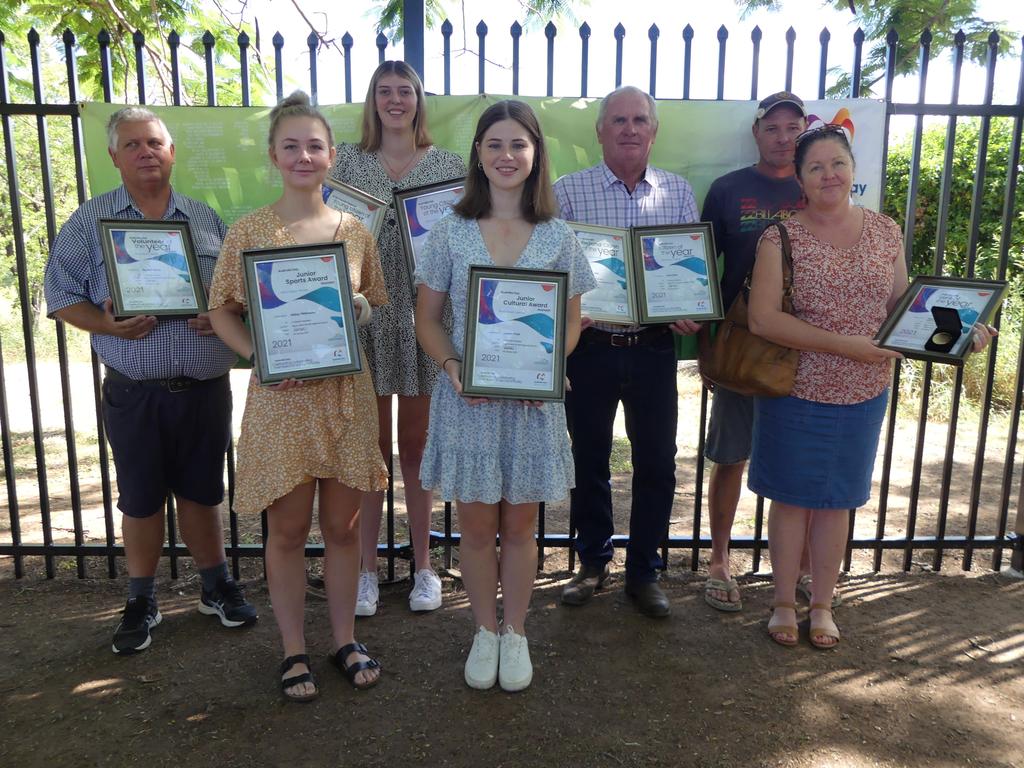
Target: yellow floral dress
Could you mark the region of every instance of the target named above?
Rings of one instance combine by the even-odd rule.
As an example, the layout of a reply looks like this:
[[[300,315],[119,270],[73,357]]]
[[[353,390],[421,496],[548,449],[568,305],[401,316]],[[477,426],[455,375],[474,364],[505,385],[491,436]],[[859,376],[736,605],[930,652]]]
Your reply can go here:
[[[384,490],[387,485],[387,470],[379,450],[376,399],[368,366],[359,373],[314,381],[286,391],[275,391],[250,380],[238,444],[235,507],[241,513],[258,513],[299,485],[314,478],[333,478],[348,486],[365,491]],[[228,231],[210,288],[209,307],[213,309],[234,301],[246,306],[241,251],[248,249],[299,245],[276,213],[268,205],[240,219]],[[346,212],[333,239],[345,242],[352,291],[362,293],[373,307],[387,302],[382,271],[374,242],[365,227]]]

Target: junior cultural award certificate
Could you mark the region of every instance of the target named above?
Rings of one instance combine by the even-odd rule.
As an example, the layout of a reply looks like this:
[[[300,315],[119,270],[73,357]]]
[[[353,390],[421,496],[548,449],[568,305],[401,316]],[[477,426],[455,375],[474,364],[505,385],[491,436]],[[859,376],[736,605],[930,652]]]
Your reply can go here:
[[[544,400],[561,400],[564,396],[564,346],[567,273],[546,271],[473,267],[470,272],[471,294],[463,368],[463,389],[465,393],[483,396]]]

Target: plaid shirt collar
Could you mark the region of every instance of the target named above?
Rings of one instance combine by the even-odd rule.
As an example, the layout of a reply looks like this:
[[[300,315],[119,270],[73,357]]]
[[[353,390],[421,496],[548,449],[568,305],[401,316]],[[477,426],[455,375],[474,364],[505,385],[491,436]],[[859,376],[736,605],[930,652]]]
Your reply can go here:
[[[624,184],[607,165],[603,160],[598,166],[604,182],[605,189],[610,189],[616,184]],[[648,165],[637,184],[637,188],[644,184],[649,186],[655,190],[658,186],[656,174],[650,173],[651,167]]]
[[[115,218],[120,218],[125,212],[130,210],[135,212],[139,218],[146,218],[134,201],[124,184],[122,184],[113,191],[112,204]],[[181,199],[172,187],[170,191],[168,206],[162,218],[165,220],[172,219],[175,211],[188,219],[188,212]]]

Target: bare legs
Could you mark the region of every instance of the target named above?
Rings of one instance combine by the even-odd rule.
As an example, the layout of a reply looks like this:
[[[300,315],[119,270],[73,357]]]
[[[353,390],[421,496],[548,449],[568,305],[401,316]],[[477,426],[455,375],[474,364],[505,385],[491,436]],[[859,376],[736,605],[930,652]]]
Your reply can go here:
[[[408,522],[415,560],[415,569],[430,568],[429,545],[430,518],[433,501],[432,491],[422,488],[419,481],[419,470],[425,444],[430,402],[430,396],[398,397],[398,439],[399,461],[403,480]],[[363,570],[375,570],[383,504],[385,496],[384,492],[364,493],[361,505],[360,548]],[[392,453],[392,396],[377,397],[379,425],[378,435],[381,453],[386,463]]]
[[[268,586],[275,616],[281,636],[285,657],[304,653],[305,548],[311,525],[314,481],[299,485],[268,508],[268,536],[265,544]],[[319,483],[320,497],[320,524],[325,546],[325,581],[335,647],[352,642],[358,568],[359,502],[361,493],[334,480],[320,479]],[[312,683],[301,683],[288,689],[289,695],[311,694],[314,690]],[[357,675],[357,682],[364,683],[380,674],[377,670],[368,670]],[[302,664],[292,667],[293,676],[308,671]],[[354,660],[363,660],[357,654]]]
[[[178,523],[182,539],[188,548],[197,568],[202,569],[217,565],[225,560],[223,529],[219,506],[206,506],[175,495]]]
[[[773,501],[770,506],[768,531],[774,583],[774,603],[793,603],[799,573],[801,556],[806,544],[810,545],[814,596],[812,602],[829,604],[838,577],[848,531],[848,513],[844,510],[811,510]],[[796,626],[796,619],[794,609],[776,607],[768,626]],[[812,619],[814,624],[834,628],[827,611],[816,611]],[[780,640],[796,640],[787,632],[771,633]],[[815,639],[824,645],[837,641],[824,635],[818,635]]]
[[[176,495],[177,516],[182,537],[198,569],[217,565],[225,560],[222,525],[218,506],[202,505]],[[131,577],[149,577],[155,575],[165,539],[164,527],[165,515],[163,508],[146,518],[137,518],[122,514],[122,535],[124,542],[128,572]]]
[[[742,477],[746,465],[746,461],[733,464],[714,464],[710,472],[708,503],[712,544],[711,561],[709,567],[709,576],[727,582],[731,577],[729,557],[729,541],[741,490]],[[741,598],[738,589],[728,591],[722,590],[711,590],[711,595],[719,601],[739,602]]]
[[[498,504],[458,503],[459,526],[461,534],[460,549],[460,566],[476,625],[497,633],[497,593],[499,581],[501,585],[504,623],[522,635],[536,574],[537,552],[534,536],[538,503],[513,504],[503,501]],[[500,534],[500,560],[495,545],[495,538]]]
[[[709,481],[708,504],[712,545],[709,576],[724,581],[730,579],[729,542],[742,486],[742,477],[747,462],[741,462],[734,464],[713,464]],[[800,556],[798,577],[812,572],[810,538],[811,519],[809,515],[806,520],[807,528],[804,538],[805,544]],[[718,600],[736,602],[740,600],[739,591],[711,590],[711,595]]]
[[[285,658],[305,652],[304,626],[305,580],[305,565],[304,550],[311,524],[311,514],[315,483],[307,481],[273,503],[268,510],[268,535],[265,544],[265,553],[268,587],[274,614],[281,636]],[[302,683],[289,688],[287,692],[291,696],[309,695],[316,691],[312,683]],[[293,676],[310,671],[300,664],[292,668]]]
[[[325,583],[335,651],[354,642],[355,603],[357,594],[359,563],[358,557],[360,528],[359,507],[362,493],[335,480],[320,479],[319,522],[325,546]],[[359,686],[368,684],[380,676],[379,668],[357,672],[355,681]],[[351,653],[345,660],[346,665],[370,659],[363,654]]]

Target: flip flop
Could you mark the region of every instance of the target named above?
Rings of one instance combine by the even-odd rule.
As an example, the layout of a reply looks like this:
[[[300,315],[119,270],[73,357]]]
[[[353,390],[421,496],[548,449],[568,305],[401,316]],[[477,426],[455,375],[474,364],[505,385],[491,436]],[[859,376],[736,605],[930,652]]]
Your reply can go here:
[[[734,602],[727,600],[722,600],[713,596],[711,591],[722,591],[728,593],[734,590],[739,591],[739,587],[735,579],[730,579],[726,581],[710,577],[706,581],[704,587],[704,599],[707,604],[718,610],[725,612],[737,612],[742,610],[742,599],[738,601]]]
[[[812,600],[812,576],[809,574],[805,574],[798,579],[797,586],[797,592],[806,599],[809,604]],[[837,586],[834,590],[831,602],[831,609],[839,608],[843,601],[843,597],[842,593]]]

